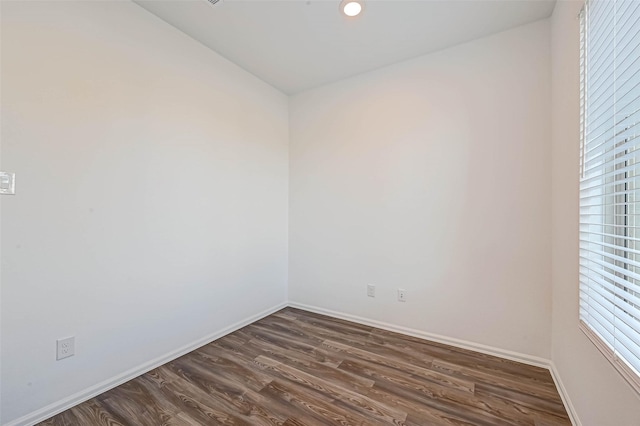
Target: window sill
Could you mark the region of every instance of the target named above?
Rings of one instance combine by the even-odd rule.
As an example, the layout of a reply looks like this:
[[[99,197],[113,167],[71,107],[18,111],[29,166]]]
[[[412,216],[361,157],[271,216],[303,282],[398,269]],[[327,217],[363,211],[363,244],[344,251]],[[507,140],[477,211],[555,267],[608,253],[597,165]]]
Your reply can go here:
[[[616,356],[613,350],[601,339],[599,335],[590,328],[584,321],[580,320],[579,323],[579,328],[613,366],[622,376],[636,393],[640,398],[640,377],[623,360]]]

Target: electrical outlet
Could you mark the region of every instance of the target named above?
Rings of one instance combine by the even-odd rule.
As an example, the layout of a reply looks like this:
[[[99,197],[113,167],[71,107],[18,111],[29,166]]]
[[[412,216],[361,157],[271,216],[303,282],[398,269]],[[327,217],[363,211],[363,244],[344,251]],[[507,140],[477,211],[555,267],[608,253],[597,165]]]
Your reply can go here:
[[[398,301],[401,302],[406,302],[406,290],[404,289],[398,289]]]
[[[74,355],[75,351],[75,337],[73,336],[63,339],[57,340],[57,361]]]
[[[375,285],[371,284],[368,284],[367,287],[367,296],[370,297],[375,297]]]
[[[15,195],[15,173],[3,172],[0,171],[0,194],[5,195]]]

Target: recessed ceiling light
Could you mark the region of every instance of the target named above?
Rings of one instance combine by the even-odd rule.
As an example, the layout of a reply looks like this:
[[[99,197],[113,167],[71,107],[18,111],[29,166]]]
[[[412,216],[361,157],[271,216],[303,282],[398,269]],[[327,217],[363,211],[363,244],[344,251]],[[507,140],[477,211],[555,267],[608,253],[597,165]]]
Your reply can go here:
[[[340,4],[340,9],[343,14],[349,17],[354,17],[358,15],[363,11],[364,5],[362,0],[342,0]]]

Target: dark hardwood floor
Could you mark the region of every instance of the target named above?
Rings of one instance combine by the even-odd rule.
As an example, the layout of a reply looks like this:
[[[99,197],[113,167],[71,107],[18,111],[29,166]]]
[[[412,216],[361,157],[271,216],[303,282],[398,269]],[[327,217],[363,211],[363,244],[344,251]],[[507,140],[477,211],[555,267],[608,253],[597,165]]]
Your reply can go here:
[[[45,421],[40,425],[278,425],[289,426],[312,425],[570,425],[569,420],[558,393],[547,370],[291,308],[287,308],[164,365]]]

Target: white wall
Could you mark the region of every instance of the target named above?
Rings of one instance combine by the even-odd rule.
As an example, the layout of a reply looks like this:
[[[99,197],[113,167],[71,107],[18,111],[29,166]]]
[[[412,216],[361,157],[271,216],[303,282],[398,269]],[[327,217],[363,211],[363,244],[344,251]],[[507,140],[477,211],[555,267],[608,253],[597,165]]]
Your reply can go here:
[[[545,20],[293,96],[290,102],[290,263],[289,267],[290,301],[539,357],[549,358],[551,306],[550,292],[550,85],[549,22]],[[408,291],[407,303],[396,302],[396,289],[402,287]],[[365,296],[368,282],[377,285],[376,299]]]
[[[578,247],[579,105],[579,22],[577,18],[582,1],[558,1],[551,20],[552,48],[552,207],[552,273],[553,291],[552,358],[583,425],[605,425],[628,426],[640,424],[640,401],[637,395],[578,328]]]
[[[287,282],[288,98],[130,2],[2,2],[2,169],[17,172],[17,195],[2,200],[2,421],[6,423],[286,301]],[[55,361],[55,339],[75,335],[76,357]]]

